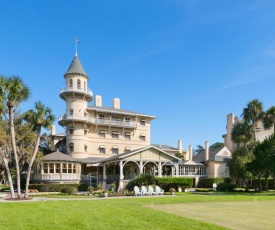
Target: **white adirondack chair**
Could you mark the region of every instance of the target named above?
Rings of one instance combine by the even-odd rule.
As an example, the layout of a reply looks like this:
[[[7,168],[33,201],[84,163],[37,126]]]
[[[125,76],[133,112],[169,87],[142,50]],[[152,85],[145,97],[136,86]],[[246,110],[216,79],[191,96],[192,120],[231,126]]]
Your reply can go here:
[[[149,195],[149,192],[148,192],[146,187],[144,186],[142,186],[141,189],[141,194],[147,196],[145,195]]]
[[[149,195],[153,196],[151,195],[156,195],[156,193],[151,185],[148,187],[148,188]]]
[[[140,190],[136,185],[134,188],[134,192],[135,196],[141,195],[139,196],[143,195],[142,194]]]
[[[155,189],[156,195],[163,195],[164,194],[163,190],[160,190],[162,189],[158,186],[157,185]]]

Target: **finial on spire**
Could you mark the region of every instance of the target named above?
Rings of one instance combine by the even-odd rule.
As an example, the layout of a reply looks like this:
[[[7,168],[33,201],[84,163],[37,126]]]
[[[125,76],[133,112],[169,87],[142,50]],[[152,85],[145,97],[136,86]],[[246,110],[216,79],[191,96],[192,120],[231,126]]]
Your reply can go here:
[[[80,40],[80,39],[76,37],[75,42],[75,56],[77,56],[77,44],[83,40]]]

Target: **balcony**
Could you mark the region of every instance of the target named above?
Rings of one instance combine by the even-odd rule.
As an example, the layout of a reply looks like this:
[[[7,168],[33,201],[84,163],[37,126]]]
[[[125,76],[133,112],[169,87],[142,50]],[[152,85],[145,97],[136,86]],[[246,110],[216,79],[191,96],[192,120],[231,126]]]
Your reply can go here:
[[[59,117],[58,122],[61,125],[65,125],[67,122],[72,121],[80,121],[84,122],[101,126],[124,127],[122,128],[136,128],[137,126],[137,122],[124,121],[120,120],[104,119],[96,118],[88,116],[76,115],[65,115]]]
[[[65,100],[66,99],[66,95],[69,94],[81,94],[90,101],[91,99],[92,101],[93,93],[90,89],[86,88],[74,87],[69,87],[67,88],[62,88],[60,91],[60,97]]]

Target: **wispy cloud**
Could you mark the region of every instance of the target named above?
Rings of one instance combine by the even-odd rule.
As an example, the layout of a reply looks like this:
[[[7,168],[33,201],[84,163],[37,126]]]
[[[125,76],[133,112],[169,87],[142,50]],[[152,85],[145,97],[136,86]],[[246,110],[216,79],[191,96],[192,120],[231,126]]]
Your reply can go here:
[[[275,57],[275,43],[274,43],[270,45],[263,51],[263,54],[264,56]]]
[[[229,78],[233,79],[232,82],[225,85],[218,89],[218,91],[220,91],[236,87],[240,86],[247,85],[262,81],[263,80],[271,77],[274,76],[275,68],[275,67],[271,65],[269,66],[265,66],[254,68],[247,68],[236,73],[231,77]]]
[[[168,46],[166,46],[158,49],[152,50],[142,53],[140,53],[136,55],[129,57],[126,59],[121,61],[116,64],[118,66],[122,65],[131,61],[141,59],[148,56],[160,53],[163,51],[164,51],[172,47],[172,45]]]

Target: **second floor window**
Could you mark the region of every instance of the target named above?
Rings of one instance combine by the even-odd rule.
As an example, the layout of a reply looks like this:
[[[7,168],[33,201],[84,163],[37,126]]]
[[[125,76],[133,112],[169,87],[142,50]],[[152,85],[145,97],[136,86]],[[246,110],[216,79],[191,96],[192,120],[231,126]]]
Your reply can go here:
[[[70,109],[69,112],[69,113],[72,117],[73,113],[73,109]]]
[[[100,147],[99,150],[100,154],[105,154],[105,147]]]
[[[117,132],[113,132],[112,135],[113,140],[114,139],[118,139],[119,137],[119,133]]]
[[[112,153],[114,154],[118,154],[119,153],[119,149],[117,148],[112,148]]]
[[[74,134],[74,128],[70,127],[72,128],[69,128],[69,133],[70,135]]]
[[[140,124],[141,126],[145,126],[145,120],[143,118],[141,121],[140,119]]]

